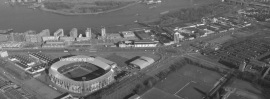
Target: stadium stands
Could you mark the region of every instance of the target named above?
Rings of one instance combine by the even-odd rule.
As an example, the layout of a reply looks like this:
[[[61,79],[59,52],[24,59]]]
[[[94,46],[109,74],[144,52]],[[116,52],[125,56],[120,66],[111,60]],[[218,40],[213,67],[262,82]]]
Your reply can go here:
[[[8,58],[12,61],[19,61],[19,62],[27,64],[29,66],[34,65],[34,62],[27,57],[20,55],[13,55],[15,56],[11,56]]]
[[[34,66],[27,70],[28,73],[33,74],[41,72],[45,70],[46,66],[46,64],[39,64],[41,65]]]
[[[29,53],[30,56],[38,59],[46,63],[52,62],[52,58],[51,60],[49,57],[47,57],[44,55],[40,53]]]
[[[70,92],[77,93],[87,94],[93,92],[102,88],[108,85],[112,82],[114,81],[114,72],[111,67],[106,63],[100,60],[97,59],[89,60],[85,58],[93,58],[91,57],[82,55],[79,55],[75,56],[69,57],[70,59],[72,58],[77,60],[78,59],[85,59],[88,61],[75,62],[77,61],[71,60],[63,61],[59,61],[53,64],[52,65],[49,70],[49,78],[56,86],[60,87],[65,90]]]

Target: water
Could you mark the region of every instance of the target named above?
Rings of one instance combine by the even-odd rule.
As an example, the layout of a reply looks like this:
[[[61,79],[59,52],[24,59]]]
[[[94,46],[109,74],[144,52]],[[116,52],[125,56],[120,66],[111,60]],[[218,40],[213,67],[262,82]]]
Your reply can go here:
[[[134,23],[135,20],[142,21],[149,20],[157,16],[161,13],[165,11],[174,11],[181,8],[186,7],[194,6],[194,4],[204,4],[212,2],[218,0],[163,0],[161,4],[157,4],[157,7],[153,9],[149,9],[150,5],[139,4],[132,6],[128,8],[113,12],[103,14],[93,15],[88,15],[70,16],[57,14],[36,9],[30,9],[25,6],[11,6],[4,2],[7,0],[0,0],[0,29],[6,29],[13,28],[15,32],[24,32],[28,30],[34,30],[38,32],[45,29],[50,29],[51,32],[53,32],[60,28],[64,29],[66,33],[73,28],[78,28],[79,32],[81,33],[85,31],[87,26],[99,32],[101,27],[101,26],[105,26],[108,32],[115,32],[123,30],[126,30],[130,28],[136,28],[140,26]],[[116,26],[118,25],[125,25],[123,26]],[[140,14],[137,17],[136,14]]]

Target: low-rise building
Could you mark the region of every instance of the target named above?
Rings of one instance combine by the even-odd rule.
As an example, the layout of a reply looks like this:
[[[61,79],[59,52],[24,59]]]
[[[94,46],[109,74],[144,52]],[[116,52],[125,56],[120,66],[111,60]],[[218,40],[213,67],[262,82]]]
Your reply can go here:
[[[1,57],[5,58],[3,57],[8,57],[8,52],[6,51],[0,51],[0,52]]]
[[[82,37],[78,36],[80,37],[76,38],[76,41],[87,41],[91,39],[88,37]]]
[[[45,48],[62,48],[66,47],[65,44],[43,44],[42,47]]]
[[[135,35],[133,31],[122,31],[122,34],[124,38],[133,37],[135,37]]]
[[[138,41],[123,41],[119,42],[118,46],[121,47],[157,47],[158,43],[158,42],[153,41],[149,40],[142,40]]]
[[[51,41],[46,41],[45,44],[64,44],[66,43],[62,40],[49,40]]]
[[[157,47],[157,44],[159,43],[149,40],[142,40],[140,41],[134,41],[134,47]]]
[[[154,59],[153,59],[149,57],[142,56],[137,59],[129,63],[129,65],[131,65],[140,69],[143,69],[155,62]]]
[[[152,37],[147,33],[143,31],[136,31],[135,34],[138,38],[142,40],[147,39],[151,39]]]
[[[9,43],[4,43],[0,45],[2,49],[3,48],[21,48],[22,47],[22,43],[20,42],[7,42]]]
[[[107,34],[106,38],[109,39],[119,39],[124,38],[118,33],[109,33],[111,34]]]
[[[59,36],[43,36],[42,38],[43,42],[48,41],[59,40]]]
[[[75,38],[74,37],[70,37],[64,36],[65,37],[60,37],[60,40],[65,41],[75,41]]]
[[[119,42],[118,46],[123,48],[124,47],[134,47],[134,45],[133,41],[123,41]]]
[[[8,41],[8,35],[4,35],[0,34],[0,42],[3,42]]]

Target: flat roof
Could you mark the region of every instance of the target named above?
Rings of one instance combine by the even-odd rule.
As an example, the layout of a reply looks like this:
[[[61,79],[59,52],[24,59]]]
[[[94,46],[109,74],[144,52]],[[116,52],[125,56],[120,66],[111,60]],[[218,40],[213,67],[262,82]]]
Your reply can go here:
[[[149,35],[149,34],[142,31],[135,32],[135,34],[141,39],[147,39],[152,37]]]

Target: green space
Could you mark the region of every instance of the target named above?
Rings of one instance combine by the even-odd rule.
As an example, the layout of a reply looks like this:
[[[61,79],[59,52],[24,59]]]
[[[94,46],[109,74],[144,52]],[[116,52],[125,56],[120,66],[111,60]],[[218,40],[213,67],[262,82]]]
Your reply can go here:
[[[199,84],[195,82],[191,82],[186,85],[188,86],[186,86],[181,90],[174,95],[176,95],[180,97],[182,97],[186,99],[202,99],[200,98],[204,97],[205,93],[203,92],[209,92],[207,91],[211,90],[211,87],[206,86]],[[200,92],[201,90],[202,92]]]
[[[215,3],[204,5],[187,8],[184,8],[177,11],[170,12],[166,14],[161,15],[158,19],[147,22],[147,24],[154,25],[159,25],[164,26],[174,24],[176,23],[200,21],[202,17],[208,17],[216,15],[224,14],[228,13],[232,10],[233,6],[224,4],[220,2],[217,2]]]
[[[213,71],[211,71],[197,66],[191,65],[191,64],[187,64],[182,67],[182,68],[169,74],[167,77],[164,78],[164,79],[159,82],[151,89],[149,91],[142,95],[142,97],[147,99],[152,99],[157,96],[152,96],[148,94],[152,94],[152,95],[155,94],[155,92],[158,92],[158,93],[156,93],[156,94],[160,94],[160,91],[163,91],[163,93],[166,93],[167,95],[162,97],[162,98],[156,98],[156,99],[165,99],[165,98],[168,99],[169,97],[174,97],[175,99],[182,99],[178,97],[182,97],[183,98],[187,97],[188,99],[198,99],[201,98],[203,96],[202,93],[198,92],[197,90],[203,91],[202,92],[205,92],[205,93],[211,90],[210,89],[214,86],[215,83],[221,78],[221,75]],[[155,92],[151,92],[151,91],[155,91]],[[158,89],[159,91],[156,91]],[[194,95],[195,93],[196,95]]]
[[[43,5],[42,9],[46,11],[50,11],[62,14],[76,15],[77,14],[95,14],[107,12],[118,10],[128,6],[128,5],[135,4],[136,2],[136,0],[126,0],[128,1],[121,0],[123,1],[114,0],[108,1],[110,0],[92,1],[94,0],[86,1],[82,0],[84,1],[47,1],[43,2]]]

